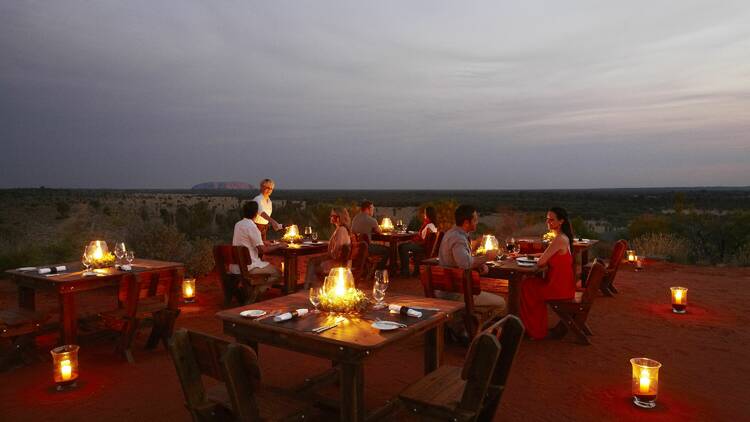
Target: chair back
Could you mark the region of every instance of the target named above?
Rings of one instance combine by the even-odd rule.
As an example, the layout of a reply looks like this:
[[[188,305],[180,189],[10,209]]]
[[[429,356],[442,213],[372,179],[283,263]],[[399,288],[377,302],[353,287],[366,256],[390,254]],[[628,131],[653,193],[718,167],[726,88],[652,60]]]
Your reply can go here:
[[[535,240],[527,239],[518,240],[519,249],[521,254],[529,254],[542,253],[546,248],[543,242]]]
[[[245,246],[235,246],[227,244],[223,244],[221,245],[214,245],[214,251],[215,271],[221,276],[228,274],[232,275],[230,268],[231,265],[238,265],[240,272],[244,277],[249,275],[247,268],[251,263],[249,251]]]
[[[619,239],[615,244],[607,267],[607,272],[609,276],[613,280],[616,274],[623,259],[628,246],[627,242],[623,239]]]
[[[152,271],[147,271],[127,274],[123,279],[124,283],[121,283],[118,299],[123,305],[128,316],[135,316],[139,300],[154,297],[161,297],[165,305],[168,303],[170,294],[178,294],[173,291],[181,288],[179,282],[183,277],[182,270],[178,269],[168,269],[170,270]]]
[[[224,371],[221,359],[225,352],[229,343],[224,340],[208,335],[184,329],[180,329],[175,332],[169,343],[169,347],[180,383],[186,400],[186,406],[193,417],[194,422],[215,419],[219,415],[223,415],[228,418],[232,417],[232,411],[208,400],[205,388],[202,379],[202,374],[221,382],[225,381]]]
[[[366,242],[357,240],[355,235],[352,235],[350,259],[351,259],[351,269],[356,281],[364,278],[366,274],[365,274],[368,256],[368,245]]]
[[[428,268],[421,277],[421,281],[425,290],[426,296],[430,297],[434,297],[434,290],[440,290],[446,292],[450,292],[463,294],[467,291],[471,292],[471,295],[478,295],[482,292],[478,272],[470,270],[464,270],[459,268],[445,267],[434,265],[429,265]]]
[[[424,258],[431,258],[437,238],[438,234],[437,232],[428,231],[425,237],[423,242],[424,250],[424,255],[423,253]],[[419,233],[418,235],[415,237],[419,237]]]
[[[236,343],[228,344],[223,360],[223,364],[225,381],[235,415],[239,421],[257,421],[261,420],[256,394],[260,386],[261,373],[256,352],[248,346]]]
[[[508,315],[492,325],[482,332],[492,334],[499,342],[501,346],[501,351],[491,379],[488,393],[479,420],[492,421],[498,407],[514,362],[518,350],[522,341],[525,329],[520,319],[513,315]]]
[[[353,235],[356,241],[359,242],[365,242],[368,246],[371,241],[371,240],[369,235],[364,233],[354,233]]]
[[[426,258],[433,258],[438,256],[439,252],[440,246],[444,237],[445,232],[444,231],[440,231],[435,234],[437,235],[436,236],[435,241],[431,249],[429,251],[426,247],[425,250],[430,255]]]
[[[595,259],[587,277],[587,284],[585,289],[581,298],[581,303],[591,304],[596,296],[606,272],[605,266],[599,259]]]
[[[501,352],[501,345],[496,336],[485,331],[477,335],[473,340],[469,348],[462,371],[461,376],[466,382],[461,400],[458,404],[457,409],[469,412],[476,414],[480,413],[484,401]]]

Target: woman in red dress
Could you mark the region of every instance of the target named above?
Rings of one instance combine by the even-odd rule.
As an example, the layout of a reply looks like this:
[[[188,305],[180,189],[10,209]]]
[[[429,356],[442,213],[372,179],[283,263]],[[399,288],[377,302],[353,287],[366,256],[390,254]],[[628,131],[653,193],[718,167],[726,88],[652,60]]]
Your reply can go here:
[[[546,222],[548,229],[556,233],[555,237],[541,256],[538,262],[539,267],[548,266],[545,279],[536,277],[524,279],[521,286],[520,316],[526,328],[526,332],[533,339],[542,339],[546,337],[548,332],[548,322],[546,301],[557,299],[572,299],[575,295],[575,280],[573,266],[573,236],[571,224],[566,211],[558,207],[553,207],[547,213]]]

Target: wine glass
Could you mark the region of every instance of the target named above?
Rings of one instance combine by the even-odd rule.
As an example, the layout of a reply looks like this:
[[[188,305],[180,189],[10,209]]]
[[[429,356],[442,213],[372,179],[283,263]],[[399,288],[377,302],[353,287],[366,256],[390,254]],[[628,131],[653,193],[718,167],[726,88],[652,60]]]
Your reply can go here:
[[[376,306],[375,304],[374,309],[380,309],[384,307],[383,301],[385,297],[385,292],[387,288],[382,282],[376,280],[373,286],[373,297],[376,301]]]
[[[304,230],[304,237],[307,238],[311,238],[311,237],[313,230],[311,226],[306,226]]]
[[[131,265],[134,260],[134,251],[132,250],[127,250],[125,253],[125,260],[127,261],[128,265]]]
[[[506,242],[505,247],[508,254],[513,253],[516,242],[515,238],[511,237],[506,239]]]
[[[121,263],[123,258],[125,257],[125,253],[127,250],[126,246],[124,242],[117,242],[115,245],[114,250],[114,254],[117,259],[117,264]]]
[[[319,288],[311,287],[309,293],[309,300],[310,302],[314,307],[317,312],[320,302],[320,290]]]
[[[88,246],[87,246],[82,256],[82,260],[81,260],[83,267],[84,265],[85,270],[84,274],[88,273],[91,271],[91,267],[92,263],[91,262],[88,251]]]
[[[398,231],[402,232],[405,231],[404,228],[403,220],[402,219],[398,219],[396,223],[396,228],[397,226]]]
[[[313,242],[317,242],[318,238],[318,234],[317,231],[313,231],[311,235],[311,240],[312,238]]]

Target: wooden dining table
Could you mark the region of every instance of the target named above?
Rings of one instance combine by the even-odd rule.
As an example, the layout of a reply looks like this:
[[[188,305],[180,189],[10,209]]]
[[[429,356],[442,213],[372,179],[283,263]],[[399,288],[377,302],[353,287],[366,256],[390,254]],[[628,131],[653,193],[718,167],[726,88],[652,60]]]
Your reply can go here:
[[[488,273],[480,275],[484,279],[499,279],[508,280],[508,299],[506,305],[508,314],[520,315],[520,296],[521,284],[524,278],[530,276],[538,275],[542,273],[544,269],[534,266],[522,266],[517,263],[515,259],[487,261]],[[440,266],[439,258],[430,258],[421,261],[421,265],[432,266]]]
[[[402,343],[418,335],[424,335],[424,373],[430,373],[440,366],[443,358],[444,324],[458,313],[464,306],[462,302],[397,294],[388,295],[387,302],[422,309],[422,319],[390,314],[386,310],[369,310],[358,316],[338,316],[324,312],[312,312],[302,317],[282,322],[274,322],[273,315],[309,306],[308,296],[304,291],[241,307],[220,311],[215,315],[222,321],[224,333],[235,338],[239,342],[249,345],[257,350],[260,343],[330,360],[334,365],[333,375],[339,375],[339,400],[336,404],[339,408],[341,421],[365,421],[364,390],[365,383],[363,367],[366,359],[371,358],[388,346]],[[371,325],[378,318],[406,323],[407,327],[386,331],[380,331]],[[258,319],[243,318],[239,313],[250,308],[267,312]],[[337,321],[340,325],[317,334],[311,330]]]
[[[327,252],[328,246],[328,241],[319,241],[315,242],[305,242],[297,244],[288,244],[283,247],[264,254],[266,255],[279,256],[283,257],[284,266],[283,271],[283,292],[286,294],[293,293],[297,290],[298,274],[298,257],[301,256],[321,254]]]
[[[399,244],[413,240],[417,232],[413,232],[409,231],[403,232],[391,231],[393,232],[374,233],[370,236],[372,241],[376,241],[387,242],[389,245],[389,270],[393,275],[398,274],[398,258],[399,260],[398,247]]]
[[[590,239],[574,238],[573,245],[573,254],[580,256],[579,263],[577,271],[582,279],[585,275],[583,272],[583,268],[589,261],[589,250],[600,241],[596,239]],[[540,239],[536,238],[519,238],[518,241],[534,244],[534,252],[543,252],[546,247]]]
[[[168,280],[168,298],[167,309],[177,310],[182,281],[184,274],[184,265],[181,263],[142,259],[133,260],[131,271],[122,271],[112,267],[94,270],[96,275],[85,275],[80,262],[72,262],[53,265],[58,266],[64,265],[67,269],[55,275],[39,274],[36,269],[27,271],[16,269],[4,271],[10,276],[10,280],[17,285],[19,307],[32,311],[36,309],[36,291],[41,290],[57,292],[60,309],[61,341],[65,344],[76,344],[78,335],[78,316],[76,304],[76,295],[82,292],[119,286],[124,277],[129,274],[147,271],[157,271],[174,269],[177,275],[174,280]],[[46,266],[38,268],[47,268],[51,266]]]

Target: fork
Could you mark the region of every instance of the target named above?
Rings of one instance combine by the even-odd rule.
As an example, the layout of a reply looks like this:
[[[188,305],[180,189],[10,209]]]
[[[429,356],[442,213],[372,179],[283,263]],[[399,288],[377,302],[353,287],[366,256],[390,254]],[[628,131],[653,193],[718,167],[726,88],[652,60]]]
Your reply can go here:
[[[395,322],[396,321],[383,320],[379,318],[376,318],[376,322],[384,322],[386,323],[395,325],[399,327],[400,328],[407,328],[407,325],[403,323]]]

